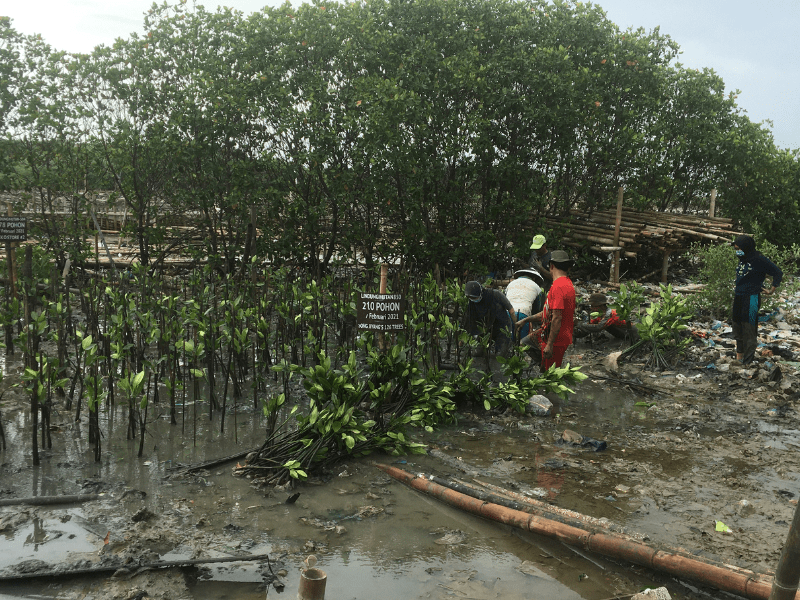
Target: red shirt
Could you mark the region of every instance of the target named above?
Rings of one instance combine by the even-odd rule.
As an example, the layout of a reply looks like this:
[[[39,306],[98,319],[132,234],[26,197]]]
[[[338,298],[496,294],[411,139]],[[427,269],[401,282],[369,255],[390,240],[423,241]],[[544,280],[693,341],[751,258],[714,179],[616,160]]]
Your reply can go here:
[[[569,346],[572,342],[573,336],[574,314],[576,306],[576,293],[572,282],[567,276],[562,276],[554,281],[548,293],[543,312],[541,335],[542,346],[546,344],[549,336],[553,310],[562,310],[562,319],[560,328],[554,342],[554,346]]]
[[[615,309],[609,309],[604,315],[596,317],[590,320],[590,324],[597,324],[605,320],[606,327],[615,326],[627,327],[627,322],[619,317]]]

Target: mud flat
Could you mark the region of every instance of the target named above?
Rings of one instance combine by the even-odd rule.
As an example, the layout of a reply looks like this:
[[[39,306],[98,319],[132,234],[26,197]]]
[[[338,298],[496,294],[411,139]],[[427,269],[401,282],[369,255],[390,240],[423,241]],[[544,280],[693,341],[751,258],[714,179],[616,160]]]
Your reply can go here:
[[[233,476],[233,464],[176,477],[174,467],[257,448],[265,436],[261,416],[244,407],[237,421],[237,444],[205,420],[198,421],[197,441],[160,416],[150,425],[145,455],[137,459],[138,441],[126,441],[121,408],[104,416],[103,431],[109,431],[102,462],[95,463],[85,437],[86,423],[64,413],[52,416],[53,449],[42,453],[42,465],[33,468],[27,449],[29,426],[24,397],[13,387],[5,392],[3,413],[8,448],[0,453],[0,499],[97,493],[97,499],[61,506],[0,506],[0,573],[27,577],[0,583],[0,596],[127,600],[141,597],[187,599],[295,597],[304,560],[312,553],[328,576],[328,598],[611,598],[663,585],[678,599],[718,597],[715,590],[570,548],[552,540],[518,532],[459,511],[409,489],[384,475],[368,459],[346,462],[291,489],[256,489],[249,480]],[[789,360],[742,371],[732,367],[718,346],[697,344],[675,371],[652,373],[625,361],[615,373],[603,367],[615,342],[574,345],[568,358],[591,375],[565,403],[553,397],[554,409],[549,417],[477,411],[463,405],[458,424],[418,437],[431,450],[427,456],[372,457],[408,470],[489,482],[558,506],[619,524],[651,543],[682,547],[699,557],[765,573],[775,568],[797,504],[800,436],[794,366]],[[198,564],[190,567],[141,569],[158,562],[246,557],[268,554],[269,560]],[[601,453],[564,442],[567,431],[607,443]],[[68,571],[114,566],[103,574],[67,576]],[[62,568],[63,577],[38,576]]]

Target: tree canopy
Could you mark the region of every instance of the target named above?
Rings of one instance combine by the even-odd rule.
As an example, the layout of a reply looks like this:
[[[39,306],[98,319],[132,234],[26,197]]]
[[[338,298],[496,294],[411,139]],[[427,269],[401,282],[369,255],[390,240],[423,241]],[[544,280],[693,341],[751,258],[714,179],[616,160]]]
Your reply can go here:
[[[287,4],[248,15],[222,6],[214,12],[183,3],[154,5],[144,20],[144,31],[87,54],[69,54],[52,48],[41,38],[18,34],[8,18],[0,19],[0,188],[28,191],[41,215],[40,226],[57,261],[77,256],[86,218],[54,219],[53,199],[63,197],[79,216],[96,190],[112,190],[131,216],[142,263],[152,264],[168,249],[165,226],[184,218],[202,230],[203,251],[222,272],[230,272],[256,254],[277,261],[300,261],[318,272],[339,256],[362,258],[369,264],[399,257],[422,268],[438,264],[460,269],[526,256],[531,228],[543,217],[562,214],[571,207],[590,210],[613,206],[619,186],[626,188],[626,203],[637,208],[687,212],[707,207],[711,188],[718,189],[717,210],[781,244],[797,239],[798,151],[778,150],[768,129],[749,120],[714,71],[688,69],[677,62],[679,45],[658,30],[621,30],[591,3],[532,0],[367,0],[356,3],[317,2],[296,7]]]

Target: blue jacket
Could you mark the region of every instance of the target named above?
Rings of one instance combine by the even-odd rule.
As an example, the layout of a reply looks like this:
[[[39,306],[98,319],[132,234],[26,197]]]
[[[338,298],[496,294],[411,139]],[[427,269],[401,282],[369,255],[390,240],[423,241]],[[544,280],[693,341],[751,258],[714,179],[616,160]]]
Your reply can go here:
[[[739,263],[736,269],[735,295],[752,295],[760,293],[767,275],[772,276],[773,280],[772,285],[778,287],[782,280],[783,274],[781,269],[755,249],[755,241],[749,236],[738,236],[734,243],[746,254],[739,257]]]

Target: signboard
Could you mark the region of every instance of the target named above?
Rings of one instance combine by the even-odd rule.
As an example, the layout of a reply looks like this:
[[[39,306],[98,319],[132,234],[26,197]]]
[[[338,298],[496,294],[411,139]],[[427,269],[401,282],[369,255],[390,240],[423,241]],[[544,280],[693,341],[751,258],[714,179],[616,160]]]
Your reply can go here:
[[[27,240],[27,219],[24,217],[0,217],[0,242],[23,242]]]
[[[404,317],[406,301],[401,294],[378,294],[360,293],[357,309],[358,330],[383,331],[400,331],[404,329]]]

